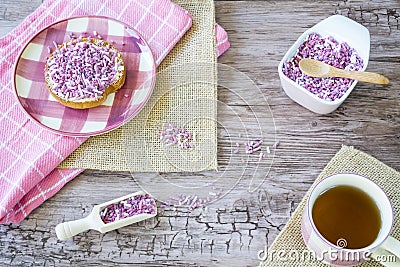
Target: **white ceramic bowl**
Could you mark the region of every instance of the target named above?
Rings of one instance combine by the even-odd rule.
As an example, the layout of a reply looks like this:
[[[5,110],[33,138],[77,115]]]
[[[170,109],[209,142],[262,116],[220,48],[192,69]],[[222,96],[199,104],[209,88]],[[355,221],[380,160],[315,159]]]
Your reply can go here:
[[[370,46],[370,35],[368,29],[356,22],[346,17],[339,15],[334,15],[320,22],[303,33],[291,47],[285,55],[278,66],[278,70],[282,86],[286,94],[293,100],[299,104],[316,113],[325,114],[332,112],[340,106],[348,96],[356,85],[358,81],[355,81],[342,97],[333,101],[324,100],[315,95],[287,77],[283,72],[283,64],[295,55],[297,50],[309,34],[315,32],[319,34],[323,37],[331,36],[341,43],[346,41],[350,47],[354,48],[363,61],[364,65],[362,69],[364,71],[368,65]]]

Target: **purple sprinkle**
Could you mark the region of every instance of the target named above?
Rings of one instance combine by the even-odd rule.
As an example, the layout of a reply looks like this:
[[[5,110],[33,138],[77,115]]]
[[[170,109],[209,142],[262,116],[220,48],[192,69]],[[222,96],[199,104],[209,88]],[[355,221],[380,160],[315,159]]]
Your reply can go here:
[[[253,142],[252,146],[254,147],[252,148],[257,148],[264,142],[262,141],[264,140],[260,139],[255,142]]]
[[[252,153],[256,152],[261,150],[261,146],[258,146],[252,150]]]
[[[275,149],[279,146],[280,142],[281,141],[276,141],[273,146],[274,150]]]
[[[186,197],[181,203],[181,205],[187,204],[186,203],[190,198],[190,196]]]
[[[245,142],[245,152],[248,154],[253,154],[253,153],[261,150],[262,148],[261,146],[263,142],[263,140],[264,139],[260,138],[253,141]]]
[[[130,96],[128,94],[124,94],[124,97],[128,98]]]
[[[215,190],[210,192],[206,199],[201,198],[196,195],[191,195],[179,194],[174,196],[170,196],[170,199],[175,201],[175,203],[171,203],[171,201],[168,201],[164,206],[163,204],[161,208],[172,207],[174,211],[176,211],[178,207],[183,206],[187,207],[188,210],[191,211],[199,207],[207,209],[205,205],[211,201],[211,196],[214,200],[215,199],[221,196],[223,192],[223,189],[214,187],[213,185],[212,190]],[[205,185],[208,186],[212,186],[212,185],[211,181]]]
[[[107,224],[118,220],[141,214],[154,214],[156,205],[155,200],[151,198],[149,194],[143,195],[137,195],[121,201],[117,203],[111,204],[100,211],[100,216],[103,222]]]
[[[159,137],[159,141],[167,146],[175,145],[181,149],[188,149],[194,147],[195,138],[195,134],[189,132],[184,129],[184,127],[177,127],[171,124],[167,124],[163,126],[163,130],[155,134]]]
[[[307,36],[305,41],[298,49],[295,55],[283,64],[283,73],[289,78],[320,98],[329,101],[333,101],[342,97],[353,83],[353,80],[345,78],[314,78],[303,74],[299,67],[300,60],[304,58],[310,58],[321,61],[340,69],[358,71],[362,69],[364,65],[363,61],[354,49],[349,46],[346,42],[340,43],[331,36],[324,38],[315,32]]]

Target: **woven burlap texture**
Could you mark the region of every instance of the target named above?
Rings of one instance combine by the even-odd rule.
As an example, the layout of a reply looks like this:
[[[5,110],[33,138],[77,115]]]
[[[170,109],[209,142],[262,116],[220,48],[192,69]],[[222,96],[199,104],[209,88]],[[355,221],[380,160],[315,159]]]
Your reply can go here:
[[[335,155],[315,181],[314,185],[323,178],[336,173],[347,172],[358,174],[369,178],[374,181],[383,188],[392,202],[395,216],[392,235],[395,238],[400,239],[400,191],[399,187],[400,181],[400,173],[384,164],[371,156],[352,147],[347,146],[343,146],[341,150]],[[283,250],[288,252],[293,251],[301,252],[307,249],[303,241],[301,233],[301,220],[304,208],[310,192],[308,191],[289,221],[273,243],[269,249],[269,252]],[[321,262],[315,261],[300,262],[292,261],[280,261],[275,257],[271,262],[271,256],[259,265],[262,266],[289,266],[294,267],[299,266],[328,266]],[[358,266],[383,266],[371,259]]]
[[[133,119],[122,127],[111,132],[90,138],[67,158],[59,167],[64,168],[79,168],[118,171],[149,172],[180,172],[185,171],[190,172],[204,170],[213,170],[217,168],[216,154],[217,150],[217,105],[215,29],[214,3],[210,0],[176,0],[175,2],[187,10],[193,17],[193,25],[158,68],[157,80],[152,97],[140,113]],[[181,150],[176,147],[164,147],[158,140],[156,133],[161,130],[164,123],[171,123],[177,126],[185,126],[188,131],[196,134],[195,149],[189,150]]]

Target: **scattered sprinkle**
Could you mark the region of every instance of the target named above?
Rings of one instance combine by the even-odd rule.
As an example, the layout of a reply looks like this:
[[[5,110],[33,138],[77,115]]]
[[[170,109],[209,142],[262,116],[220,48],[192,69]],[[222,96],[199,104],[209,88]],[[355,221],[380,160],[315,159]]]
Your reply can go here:
[[[194,147],[195,137],[195,133],[191,133],[187,131],[186,131],[184,127],[178,127],[171,124],[169,124],[164,126],[162,131],[158,132],[157,134],[159,137],[159,141],[167,146],[175,145],[180,148],[183,149],[187,149],[192,148]]]
[[[103,222],[107,224],[115,221],[133,216],[140,214],[154,214],[156,205],[155,200],[151,198],[149,194],[143,195],[137,195],[123,200],[117,203],[112,204],[106,207],[100,212],[100,216]]]
[[[174,211],[175,210],[179,207],[183,206],[187,208],[191,211],[197,208],[204,208],[206,211],[206,204],[211,202],[213,199],[217,199],[221,196],[223,192],[223,188],[218,188],[214,186],[212,182],[209,182],[205,184],[208,187],[210,187],[210,192],[209,190],[208,195],[206,198],[202,198],[197,195],[190,195],[180,194],[168,197],[171,200],[166,203],[165,202],[164,208],[167,207],[172,207]]]
[[[264,141],[260,138],[253,141],[245,142],[245,152],[248,154],[253,154],[253,153],[258,151],[261,150],[261,146],[263,142]]]
[[[128,98],[129,96],[129,94],[124,94],[124,97]]]
[[[276,141],[273,146],[274,149],[278,149],[276,148],[280,145],[280,141]]]

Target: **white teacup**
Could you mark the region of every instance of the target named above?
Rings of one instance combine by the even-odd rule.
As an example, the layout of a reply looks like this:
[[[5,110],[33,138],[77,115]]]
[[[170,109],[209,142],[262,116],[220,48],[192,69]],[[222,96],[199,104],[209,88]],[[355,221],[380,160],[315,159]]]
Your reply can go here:
[[[375,183],[367,178],[355,174],[347,173],[340,173],[328,177],[316,184],[312,190],[304,211],[302,221],[302,233],[304,241],[308,248],[315,253],[318,258],[329,264],[340,266],[353,266],[361,263],[371,257],[375,259],[385,266],[400,266],[400,242],[390,236],[393,224],[393,211],[391,203],[384,191]],[[361,189],[373,199],[379,208],[381,217],[381,228],[377,237],[373,243],[366,247],[358,249],[346,249],[343,243],[333,244],[323,237],[316,227],[313,220],[312,213],[313,206],[318,196],[330,188],[342,185],[352,186]],[[347,242],[343,239],[342,242]]]

